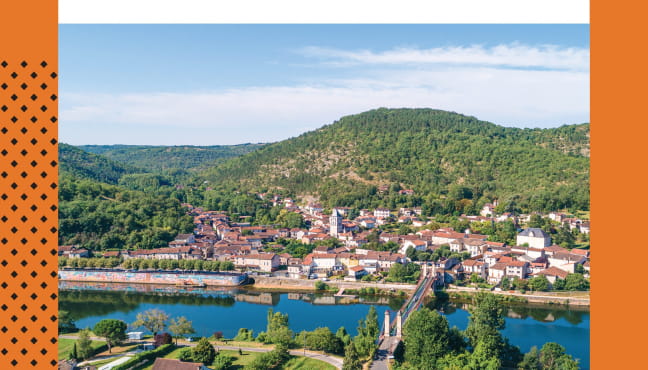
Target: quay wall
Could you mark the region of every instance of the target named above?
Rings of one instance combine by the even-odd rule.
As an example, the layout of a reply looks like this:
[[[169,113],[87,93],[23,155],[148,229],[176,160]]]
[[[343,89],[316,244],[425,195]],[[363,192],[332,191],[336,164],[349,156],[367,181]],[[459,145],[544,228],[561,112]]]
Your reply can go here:
[[[208,286],[239,286],[246,282],[247,278],[247,274],[241,274],[227,273],[223,274],[215,273],[196,273],[174,272],[126,271],[104,270],[60,270],[58,274],[60,280],[67,281],[94,282],[108,282],[127,283],[150,284],[172,284],[172,285],[185,283],[196,284],[204,284]]]

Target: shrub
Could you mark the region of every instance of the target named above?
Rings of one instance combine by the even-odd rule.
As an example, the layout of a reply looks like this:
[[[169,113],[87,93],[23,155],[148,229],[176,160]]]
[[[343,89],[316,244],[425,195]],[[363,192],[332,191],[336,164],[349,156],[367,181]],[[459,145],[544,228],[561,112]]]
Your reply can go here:
[[[253,331],[246,328],[240,328],[237,335],[234,339],[234,340],[239,341],[252,341],[254,340]]]
[[[179,355],[178,358],[182,361],[189,362],[193,362],[192,351],[192,349],[190,348],[185,348],[181,350]]]
[[[233,358],[229,356],[222,354],[218,354],[212,363],[213,364],[209,367],[215,370],[224,370],[230,368],[233,362]]]
[[[156,334],[154,338],[154,345],[156,348],[162,345],[172,343],[172,338],[170,334],[165,332],[165,333],[160,334]]]
[[[209,364],[214,361],[214,359],[216,356],[216,352],[214,348],[207,338],[202,337],[199,341],[196,347],[192,348],[192,359],[196,362],[201,362],[207,364]]]

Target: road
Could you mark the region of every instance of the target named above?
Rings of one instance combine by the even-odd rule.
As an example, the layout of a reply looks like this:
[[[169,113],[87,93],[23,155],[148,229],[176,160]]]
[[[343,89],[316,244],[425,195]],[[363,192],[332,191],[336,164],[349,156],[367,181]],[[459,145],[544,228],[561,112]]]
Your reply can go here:
[[[299,356],[311,358],[325,362],[330,364],[338,369],[342,369],[343,361],[341,358],[317,352],[300,350],[290,350],[289,353],[294,356]],[[238,351],[239,349],[245,352],[269,352],[274,348],[260,347],[244,347],[234,346],[214,345],[215,349],[220,350],[229,350]],[[60,335],[59,338],[72,339],[78,339],[77,335]],[[90,337],[91,340],[104,340],[104,338],[98,337]],[[189,342],[184,344],[190,346],[195,346],[197,342]],[[118,354],[113,357],[119,356]]]
[[[398,343],[399,340],[395,337],[388,337],[383,339],[370,366],[370,370],[388,370],[389,368],[388,364],[389,362],[388,356],[393,353],[394,348]]]

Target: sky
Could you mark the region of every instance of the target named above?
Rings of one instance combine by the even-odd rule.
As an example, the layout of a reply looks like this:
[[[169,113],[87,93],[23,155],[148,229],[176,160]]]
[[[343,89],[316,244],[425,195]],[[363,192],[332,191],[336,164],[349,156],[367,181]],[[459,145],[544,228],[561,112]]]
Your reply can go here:
[[[589,122],[589,25],[197,25],[103,25],[61,24],[59,29],[60,111],[59,137],[61,142],[72,144],[223,145],[283,140],[334,122],[344,116],[378,108],[432,108],[453,111],[505,126],[518,127],[557,127],[564,124]]]

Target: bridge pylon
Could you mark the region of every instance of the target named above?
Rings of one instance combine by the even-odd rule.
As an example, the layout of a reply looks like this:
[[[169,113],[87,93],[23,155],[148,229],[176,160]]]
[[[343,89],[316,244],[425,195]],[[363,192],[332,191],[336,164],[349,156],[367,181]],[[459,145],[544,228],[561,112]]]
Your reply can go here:
[[[402,315],[400,309],[397,313],[396,320],[396,336],[398,339],[402,338]]]
[[[384,324],[384,337],[386,338],[390,337],[391,322],[390,317],[390,311],[388,310],[385,311]]]

